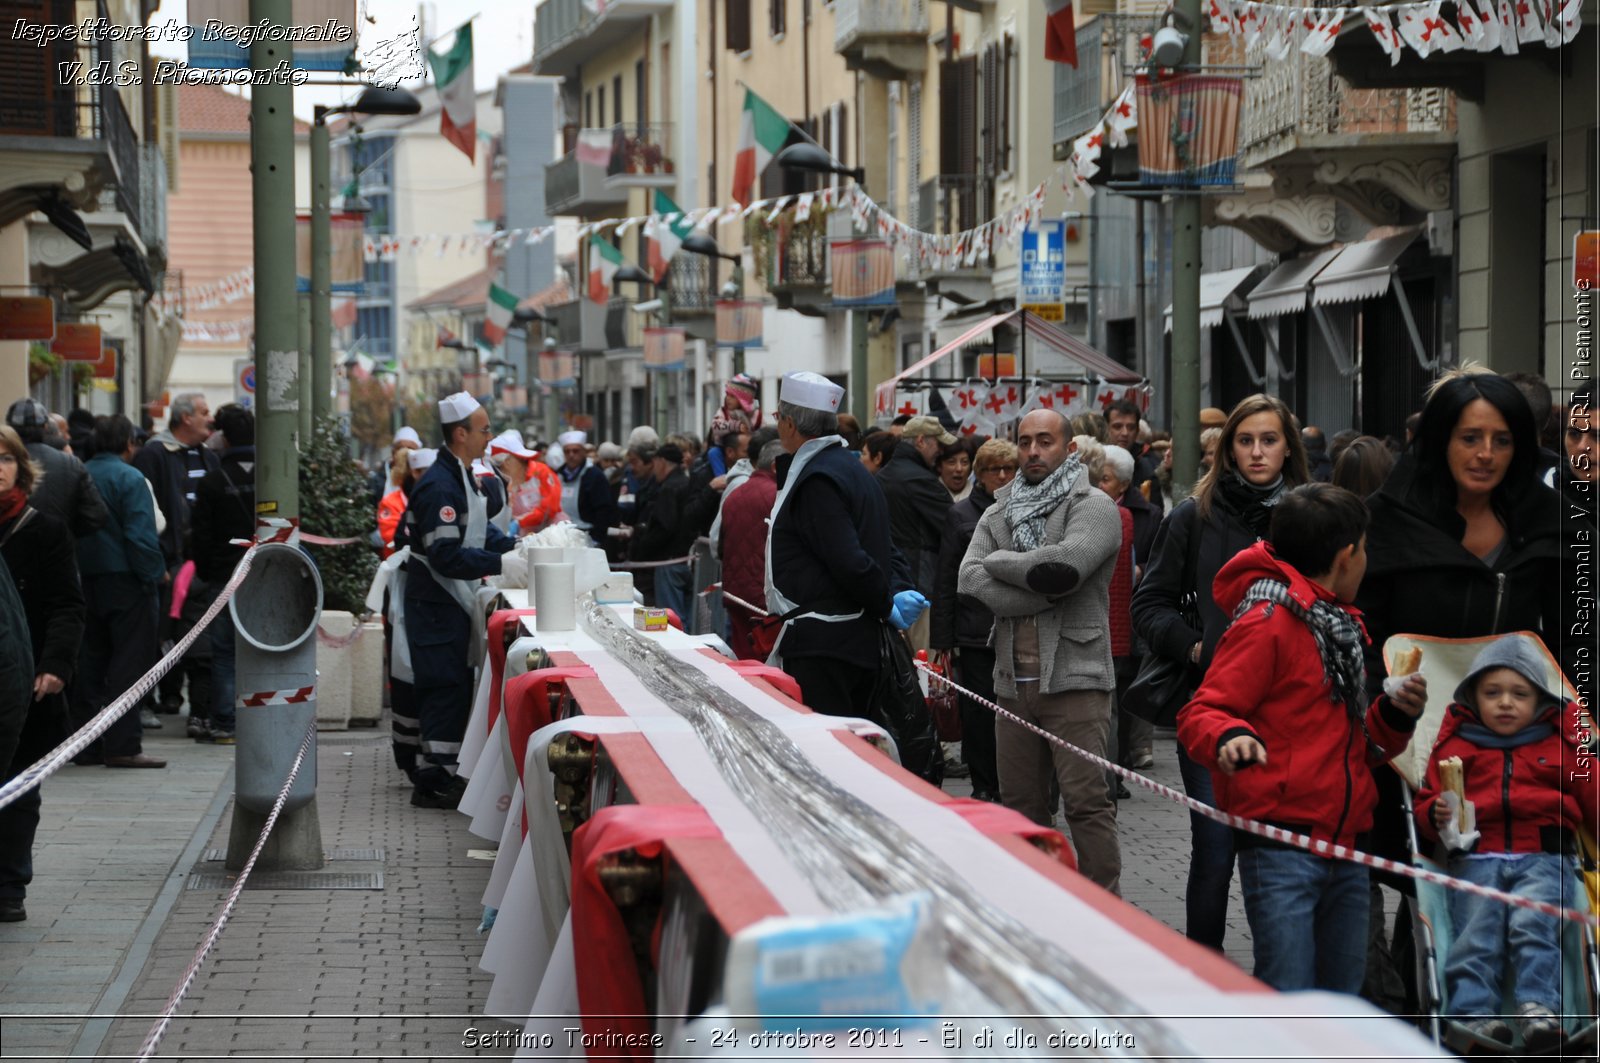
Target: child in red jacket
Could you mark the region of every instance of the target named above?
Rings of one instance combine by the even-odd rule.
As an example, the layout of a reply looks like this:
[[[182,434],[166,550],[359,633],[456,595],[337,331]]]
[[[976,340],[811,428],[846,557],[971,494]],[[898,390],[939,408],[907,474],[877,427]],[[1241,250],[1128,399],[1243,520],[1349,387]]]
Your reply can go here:
[[[1178,739],[1196,763],[1211,763],[1218,808],[1344,846],[1356,846],[1370,826],[1377,793],[1367,766],[1404,750],[1426,697],[1422,676],[1410,677],[1393,696],[1366,703],[1363,626],[1351,602],[1366,570],[1367,508],[1357,495],[1327,484],[1314,483],[1286,492],[1274,510],[1269,539],[1237,554],[1218,573],[1213,588],[1218,605],[1234,614],[1199,690],[1178,715]],[[1252,933],[1256,976],[1278,990],[1326,989],[1357,994],[1365,971],[1369,898],[1367,868],[1237,831],[1235,839],[1246,911]]]
[[[1433,750],[1415,808],[1422,834],[1441,841],[1451,850],[1450,872],[1458,877],[1534,899],[1569,907],[1580,900],[1573,860],[1573,832],[1581,826],[1593,831],[1600,797],[1592,760],[1578,747],[1585,730],[1577,703],[1567,703],[1550,680],[1546,659],[1529,635],[1507,635],[1493,641],[1475,658],[1470,672],[1457,688]],[[1451,1012],[1481,1036],[1510,1043],[1510,1028],[1498,1015],[1504,966],[1511,961],[1523,1043],[1536,1052],[1560,1041],[1561,979],[1560,929],[1555,918],[1454,890],[1448,897],[1456,938],[1443,970]],[[1453,790],[1440,788],[1440,760],[1460,757],[1467,815],[1458,820],[1459,799]]]

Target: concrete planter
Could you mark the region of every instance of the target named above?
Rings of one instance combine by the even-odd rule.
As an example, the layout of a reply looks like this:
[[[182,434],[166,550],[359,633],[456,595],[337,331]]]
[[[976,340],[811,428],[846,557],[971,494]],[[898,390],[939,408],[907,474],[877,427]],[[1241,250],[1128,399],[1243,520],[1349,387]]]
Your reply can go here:
[[[320,730],[340,730],[353,726],[375,726],[381,717],[383,641],[381,621],[373,620],[361,625],[357,634],[357,618],[345,611],[324,611],[321,615],[317,652],[317,721]]]

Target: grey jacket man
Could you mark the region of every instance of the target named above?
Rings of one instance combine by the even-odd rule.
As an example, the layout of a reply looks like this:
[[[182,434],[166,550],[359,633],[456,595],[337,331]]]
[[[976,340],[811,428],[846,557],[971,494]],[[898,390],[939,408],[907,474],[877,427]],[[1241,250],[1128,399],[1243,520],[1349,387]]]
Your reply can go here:
[[[995,626],[990,640],[996,654],[995,691],[1001,697],[1016,697],[1014,633],[1018,618],[1033,617],[1038,627],[1040,693],[1049,694],[1078,690],[1109,691],[1115,688],[1109,632],[1109,588],[1121,539],[1121,524],[1115,501],[1091,483],[1086,471],[1045,523],[1044,546],[1029,552],[1015,551],[1006,519],[1007,502],[1015,484],[1002,488],[978,524],[959,571],[958,594],[974,597],[995,613]]]

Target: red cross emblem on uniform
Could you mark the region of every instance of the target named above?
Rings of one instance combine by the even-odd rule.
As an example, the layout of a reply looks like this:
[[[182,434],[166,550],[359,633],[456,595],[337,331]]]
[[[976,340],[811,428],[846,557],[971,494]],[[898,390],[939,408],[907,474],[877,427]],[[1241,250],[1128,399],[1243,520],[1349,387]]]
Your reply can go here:
[[[441,523],[452,523],[456,520],[457,514],[453,507],[447,505],[442,507],[439,513],[439,519]]]

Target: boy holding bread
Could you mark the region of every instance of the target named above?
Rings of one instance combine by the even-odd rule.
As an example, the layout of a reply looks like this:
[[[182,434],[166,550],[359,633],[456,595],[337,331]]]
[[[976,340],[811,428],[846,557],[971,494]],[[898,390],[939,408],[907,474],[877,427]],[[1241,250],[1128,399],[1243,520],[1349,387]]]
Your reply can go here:
[[[1594,829],[1599,795],[1592,759],[1580,754],[1580,708],[1560,695],[1540,646],[1528,635],[1512,634],[1495,639],[1478,654],[1447,711],[1414,806],[1421,832],[1450,850],[1449,871],[1459,878],[1564,907],[1575,903],[1574,830]],[[1478,1035],[1509,1044],[1511,1029],[1498,1015],[1505,965],[1513,967],[1518,1019],[1525,1045],[1534,1052],[1552,1047],[1561,1039],[1561,929],[1554,917],[1453,890],[1448,897],[1456,939],[1443,969],[1450,1011]]]
[[[1367,765],[1388,759],[1405,748],[1425,702],[1425,682],[1416,674],[1377,701],[1368,701],[1363,650],[1367,641],[1359,614],[1350,604],[1366,570],[1367,509],[1358,495],[1320,482],[1291,490],[1275,505],[1268,540],[1237,553],[1218,573],[1213,588],[1217,604],[1234,615],[1199,689],[1178,715],[1178,738],[1195,762],[1211,764],[1218,808],[1334,844],[1357,847],[1371,824],[1378,793]],[[1234,834],[1246,913],[1252,933],[1255,976],[1280,991],[1322,989],[1354,994],[1360,990],[1365,972],[1369,902],[1368,873],[1364,866],[1239,831]]]

